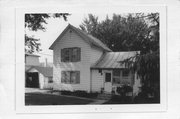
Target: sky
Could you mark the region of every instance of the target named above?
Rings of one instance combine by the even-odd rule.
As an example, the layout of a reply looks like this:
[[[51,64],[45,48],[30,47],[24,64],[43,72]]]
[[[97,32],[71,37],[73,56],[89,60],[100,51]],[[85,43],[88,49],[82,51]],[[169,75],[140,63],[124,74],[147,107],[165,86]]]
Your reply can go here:
[[[77,27],[82,23],[84,19],[88,17],[88,13],[71,13],[70,17],[69,15],[66,22],[63,18],[51,18],[47,19],[47,24],[44,25],[46,29],[46,31],[45,32],[38,30],[40,31],[34,32],[28,32],[29,35],[34,35],[35,38],[39,38],[40,40],[41,46],[39,47],[43,50],[38,53],[33,53],[41,56],[39,60],[41,61],[39,62],[45,62],[45,58],[47,58],[48,62],[53,62],[53,52],[49,48],[51,45],[57,38],[66,27],[69,23],[74,26]],[[107,14],[108,15],[110,19],[112,16],[112,14],[102,13],[98,13],[100,14],[94,14],[92,15],[98,16],[98,20],[100,21],[106,18]]]

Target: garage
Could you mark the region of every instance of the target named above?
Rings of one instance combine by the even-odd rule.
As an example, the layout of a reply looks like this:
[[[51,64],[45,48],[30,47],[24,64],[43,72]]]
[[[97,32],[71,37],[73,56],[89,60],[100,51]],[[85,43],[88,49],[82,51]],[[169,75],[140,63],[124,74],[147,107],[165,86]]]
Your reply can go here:
[[[34,66],[31,66],[26,72],[26,87],[36,88],[43,89],[52,89],[53,87],[53,68],[51,67]]]
[[[39,88],[39,77],[38,72],[28,72],[26,78],[26,87],[37,88]]]

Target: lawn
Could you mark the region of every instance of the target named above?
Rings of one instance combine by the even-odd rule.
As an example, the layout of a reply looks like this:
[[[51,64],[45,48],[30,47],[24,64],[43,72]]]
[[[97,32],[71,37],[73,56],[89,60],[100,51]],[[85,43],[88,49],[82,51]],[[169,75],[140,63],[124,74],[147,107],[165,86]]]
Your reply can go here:
[[[160,103],[160,100],[159,99],[149,98],[138,97],[134,98],[134,101],[131,96],[127,96],[123,97],[117,95],[113,95],[111,99],[104,103],[102,104],[156,104]]]
[[[25,93],[25,105],[77,105],[88,104],[94,101],[86,99],[81,99],[73,97],[69,97],[57,95],[46,94],[38,93]]]

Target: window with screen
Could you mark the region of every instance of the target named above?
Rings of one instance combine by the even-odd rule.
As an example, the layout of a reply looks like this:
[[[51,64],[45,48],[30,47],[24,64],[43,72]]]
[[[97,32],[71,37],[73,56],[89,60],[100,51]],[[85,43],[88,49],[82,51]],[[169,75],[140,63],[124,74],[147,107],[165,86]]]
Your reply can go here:
[[[113,71],[113,83],[118,84],[120,84],[120,78],[121,72],[120,74],[120,69],[116,69],[114,70]]]
[[[62,71],[61,74],[61,83],[72,84],[79,84],[80,82],[80,71]]]
[[[72,47],[74,48],[67,48],[61,49],[61,62],[77,62],[81,60],[81,49],[77,47]]]

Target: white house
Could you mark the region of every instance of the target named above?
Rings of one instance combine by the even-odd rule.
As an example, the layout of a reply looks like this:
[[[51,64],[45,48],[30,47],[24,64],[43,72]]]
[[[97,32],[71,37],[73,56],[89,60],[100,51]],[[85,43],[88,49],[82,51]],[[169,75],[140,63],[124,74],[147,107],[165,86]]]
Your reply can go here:
[[[36,88],[45,89],[49,89],[53,88],[53,68],[51,67],[45,67],[37,66],[33,66],[27,70],[26,73],[27,77],[26,75],[26,87]]]
[[[136,51],[130,52],[112,52],[106,45],[96,38],[92,36],[69,24],[65,29],[54,42],[50,47],[51,50],[53,50],[53,74],[54,88],[61,90],[84,90],[88,92],[99,92],[103,89],[105,93],[111,93],[118,86],[125,84],[132,86],[134,90],[134,94],[138,92],[138,88],[140,85],[140,80],[136,77],[134,73],[126,68],[124,64],[121,64],[118,62],[135,55],[137,53]]]

